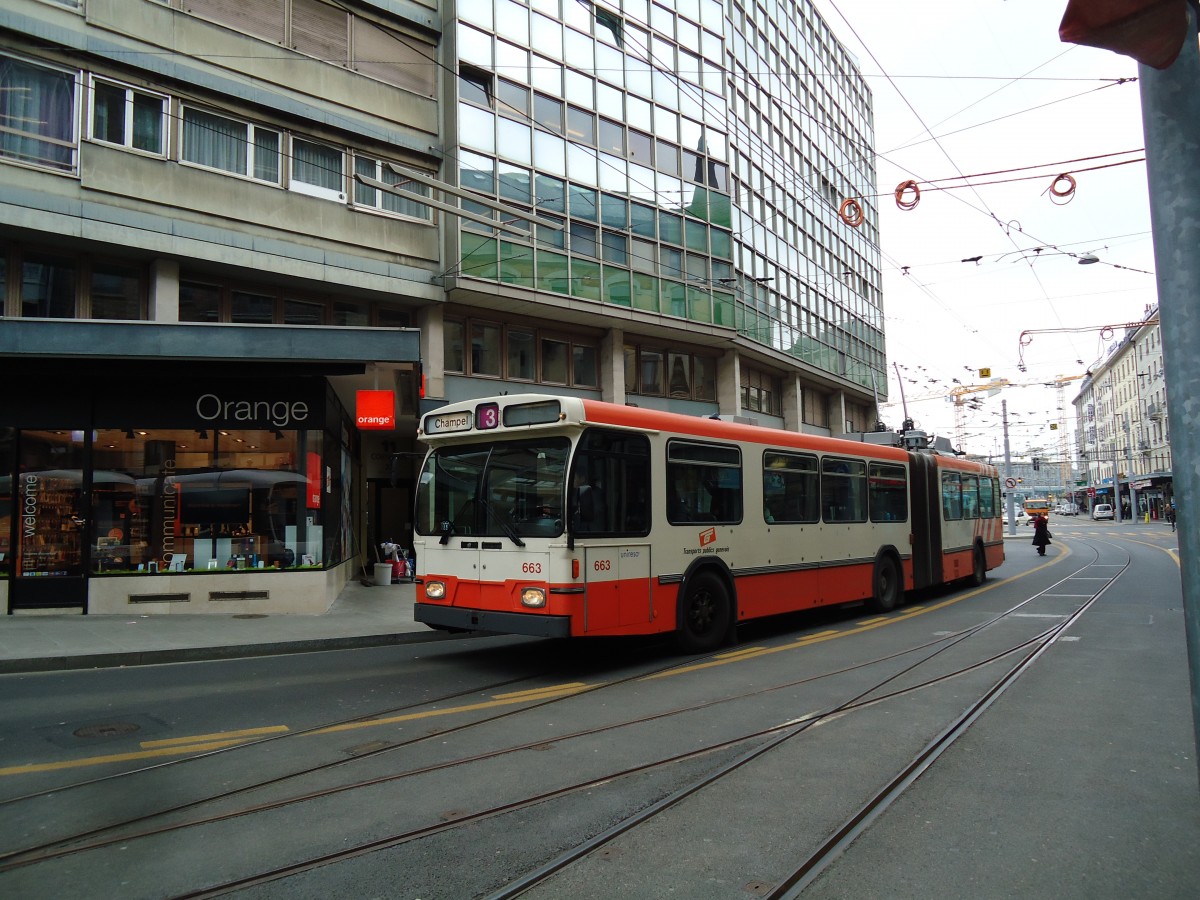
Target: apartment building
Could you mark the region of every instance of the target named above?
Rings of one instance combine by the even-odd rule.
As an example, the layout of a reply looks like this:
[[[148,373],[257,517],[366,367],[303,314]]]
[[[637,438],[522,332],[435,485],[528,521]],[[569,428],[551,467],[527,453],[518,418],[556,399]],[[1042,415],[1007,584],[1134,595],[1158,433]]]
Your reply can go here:
[[[1172,497],[1172,460],[1169,439],[1161,333],[1157,307],[1147,307],[1142,325],[1128,330],[1089,371],[1075,400],[1077,454],[1087,478],[1086,491],[1094,502],[1115,502],[1114,496],[1120,499],[1124,516],[1162,518]]]
[[[871,429],[886,385],[870,95],[856,64],[807,2],[736,0],[459,0],[10,0],[0,11],[0,368],[7,384],[0,414],[0,598],[9,610],[66,606],[90,612],[318,611],[372,560],[379,541],[408,541],[418,414],[446,402],[523,390],[567,394],[706,415],[744,415],[778,427],[829,434]],[[393,391],[389,416],[357,417],[360,392]]]

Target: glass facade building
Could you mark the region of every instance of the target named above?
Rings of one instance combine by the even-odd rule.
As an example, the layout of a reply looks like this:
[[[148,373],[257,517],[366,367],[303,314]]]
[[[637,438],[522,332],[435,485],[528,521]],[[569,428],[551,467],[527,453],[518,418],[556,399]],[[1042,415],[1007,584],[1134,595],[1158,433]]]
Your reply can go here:
[[[592,4],[571,0],[482,0],[457,4],[457,182],[464,191],[538,217],[524,238],[497,230],[505,215],[491,206],[463,204],[486,221],[461,219],[452,274],[459,282],[480,279],[734,330],[743,339],[860,388],[886,384],[869,90],[855,65],[808,3],[696,0],[665,4],[636,0]],[[762,405],[762,394],[743,377],[740,411],[780,412]],[[841,213],[846,199],[859,203],[864,221],[853,228]],[[626,391],[640,393],[640,382],[626,382]]]
[[[827,435],[871,429],[886,384],[869,90],[857,67],[806,0],[70,0],[9,0],[0,6],[0,376],[9,387],[0,411],[0,608],[68,606],[95,613],[137,609],[288,612],[322,610],[386,542],[410,546],[419,461],[418,417],[447,402],[521,391],[580,396],[699,415],[746,416],[776,427]],[[230,394],[253,404],[294,403],[298,391],[311,412],[303,425],[256,417],[210,420],[202,398]],[[352,414],[358,390],[396,389],[394,428],[361,430]],[[842,215],[849,199],[862,219]]]

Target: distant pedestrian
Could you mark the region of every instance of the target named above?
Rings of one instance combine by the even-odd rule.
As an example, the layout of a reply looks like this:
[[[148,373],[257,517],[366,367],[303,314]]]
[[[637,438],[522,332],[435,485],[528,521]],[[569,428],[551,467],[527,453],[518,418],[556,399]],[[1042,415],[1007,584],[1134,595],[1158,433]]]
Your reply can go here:
[[[1171,526],[1172,533],[1176,530],[1176,512],[1174,499],[1173,498],[1168,506],[1166,512],[1167,518]]]
[[[1046,546],[1051,543],[1051,535],[1048,528],[1049,519],[1044,513],[1039,513],[1034,516],[1032,523],[1034,527],[1034,534],[1032,540],[1032,544],[1037,547],[1038,556],[1046,556]]]

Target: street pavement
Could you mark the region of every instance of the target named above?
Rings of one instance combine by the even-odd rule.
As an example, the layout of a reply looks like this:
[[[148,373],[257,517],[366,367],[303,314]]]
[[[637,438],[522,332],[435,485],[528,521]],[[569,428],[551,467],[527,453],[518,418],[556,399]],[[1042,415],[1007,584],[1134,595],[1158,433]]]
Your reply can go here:
[[[805,891],[816,900],[871,896],[924,900],[932,896],[1087,898],[1192,898],[1200,881],[1200,806],[1182,606],[1159,590],[1109,592],[1063,638],[1058,651],[1046,655],[926,773],[899,816],[885,816],[857,841],[857,853],[848,855]],[[461,638],[413,621],[415,584],[369,585],[352,580],[324,615],[0,615],[0,675],[256,656]],[[1165,523],[1124,523],[1102,527],[1109,535],[1154,540],[1175,537]],[[1010,559],[1033,553],[1031,528],[1019,526],[1004,538]],[[1052,518],[1052,529],[1066,542],[1077,524],[1090,529],[1092,522]],[[1112,847],[1137,845],[1137,862]],[[1091,874],[1064,884],[1064,872]]]
[[[257,656],[384,645],[454,637],[413,620],[416,586],[409,581],[388,586],[368,585],[352,579],[325,614],[319,615],[203,614],[97,614],[24,612],[13,615],[0,615],[0,674],[8,673],[84,669]],[[1010,551],[1031,540],[1032,529],[1018,525],[1014,536],[1004,532]],[[1169,529],[1163,523],[1121,524],[1161,532]]]

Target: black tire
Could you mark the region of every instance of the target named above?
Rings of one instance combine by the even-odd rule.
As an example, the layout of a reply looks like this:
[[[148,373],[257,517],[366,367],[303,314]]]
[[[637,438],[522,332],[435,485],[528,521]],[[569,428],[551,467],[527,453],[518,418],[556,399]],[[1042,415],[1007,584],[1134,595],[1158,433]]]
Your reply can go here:
[[[874,593],[868,604],[870,610],[877,613],[884,613],[892,611],[901,603],[903,596],[903,585],[901,573],[894,558],[889,555],[881,555],[875,562],[872,584]]]
[[[676,639],[680,649],[689,653],[707,652],[720,647],[724,642],[731,623],[732,609],[729,593],[722,579],[712,572],[699,572],[688,579],[685,595],[679,605]]]
[[[983,585],[986,580],[986,562],[982,548],[977,546],[973,552],[973,566],[971,575],[969,577],[970,584],[977,587]]]

